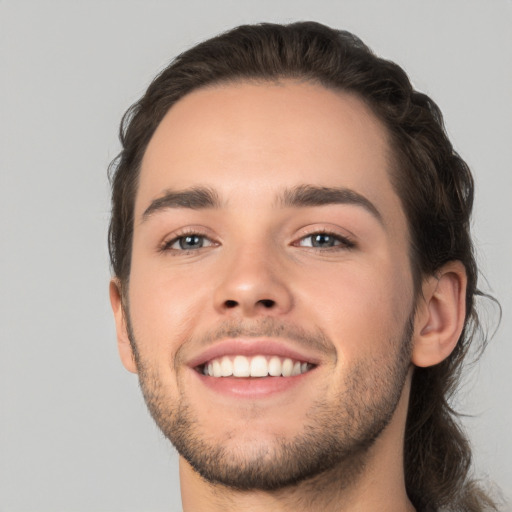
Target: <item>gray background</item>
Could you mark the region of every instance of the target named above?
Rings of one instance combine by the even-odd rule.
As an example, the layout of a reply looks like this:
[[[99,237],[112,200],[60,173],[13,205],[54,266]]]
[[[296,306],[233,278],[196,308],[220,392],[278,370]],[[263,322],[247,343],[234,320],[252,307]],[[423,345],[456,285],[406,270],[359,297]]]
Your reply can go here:
[[[136,377],[126,372],[119,363],[107,292],[109,276],[106,237],[110,198],[105,168],[118,151],[117,128],[122,113],[142,93],[152,77],[173,56],[197,42],[230,27],[247,22],[311,19],[354,31],[381,55],[396,61],[407,70],[416,86],[434,97],[443,110],[451,139],[475,172],[477,192],[474,228],[479,260],[489,284],[481,284],[500,298],[504,314],[502,325],[479,366],[471,373],[457,403],[460,410],[472,416],[463,421],[474,443],[477,468],[481,476],[490,475],[510,496],[512,485],[510,429],[512,422],[510,362],[512,358],[512,171],[512,2],[508,0],[431,0],[321,1],[185,1],[13,1],[0,0],[0,221],[1,225],[0,278],[0,511],[172,511],[180,509],[176,455],[151,422],[139,393]]]

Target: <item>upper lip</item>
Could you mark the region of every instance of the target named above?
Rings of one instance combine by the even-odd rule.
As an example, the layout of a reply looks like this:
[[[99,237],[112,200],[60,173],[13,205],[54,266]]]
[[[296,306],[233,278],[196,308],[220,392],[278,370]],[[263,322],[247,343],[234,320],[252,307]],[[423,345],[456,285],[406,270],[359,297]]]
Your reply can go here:
[[[203,365],[212,360],[220,357],[240,355],[247,356],[263,355],[274,356],[291,359],[316,365],[320,364],[320,358],[318,355],[309,353],[302,348],[295,347],[293,343],[285,340],[276,340],[265,338],[237,338],[224,340],[215,343],[197,355],[192,357],[187,364],[193,368]]]

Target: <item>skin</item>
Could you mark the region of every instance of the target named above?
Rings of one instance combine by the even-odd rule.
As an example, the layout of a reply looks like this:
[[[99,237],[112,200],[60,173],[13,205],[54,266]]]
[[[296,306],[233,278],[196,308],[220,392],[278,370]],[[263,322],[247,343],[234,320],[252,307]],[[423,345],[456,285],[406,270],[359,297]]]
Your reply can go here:
[[[203,89],[187,95],[169,111],[152,138],[143,159],[136,201],[131,273],[123,307],[120,283],[113,278],[110,289],[122,361],[129,371],[139,372],[146,395],[158,395],[158,407],[170,415],[185,403],[194,421],[194,433],[212,446],[221,446],[238,461],[255,461],[262,449],[277,450],[276,439],[294,440],[299,437],[322,401],[330,411],[344,410],[348,384],[358,381],[357,398],[363,405],[385,397],[383,368],[403,365],[404,375],[386,425],[373,445],[361,456],[362,467],[344,484],[340,465],[311,479],[279,490],[238,490],[204,481],[183,457],[179,461],[184,511],[248,510],[286,510],[413,511],[405,491],[402,458],[404,430],[413,364],[429,367],[448,356],[458,340],[464,317],[465,270],[455,261],[424,281],[420,300],[414,298],[406,217],[388,176],[392,160],[385,129],[363,102],[352,95],[327,90],[319,85],[287,81],[277,84],[230,84]],[[239,338],[253,343],[246,330],[253,329],[314,359],[316,368],[288,390],[254,396],[217,392],[204,384],[190,364],[207,348],[223,341],[217,331],[228,324],[241,327]],[[360,204],[284,205],[278,201],[285,190],[304,185],[350,189],[372,203],[375,212]],[[214,208],[158,208],[144,216],[150,206],[169,192],[200,186],[214,190],[220,204]],[[271,335],[262,326],[269,324],[323,334],[324,344],[307,348],[291,336]],[[178,238],[194,233],[205,236],[202,249],[181,250]],[[337,239],[333,247],[311,248],[311,234],[328,232]],[[396,363],[403,355],[404,331],[410,319],[413,325],[406,363]],[[137,352],[134,356],[127,327],[128,309]],[[354,377],[357,367],[365,368],[364,376]]]

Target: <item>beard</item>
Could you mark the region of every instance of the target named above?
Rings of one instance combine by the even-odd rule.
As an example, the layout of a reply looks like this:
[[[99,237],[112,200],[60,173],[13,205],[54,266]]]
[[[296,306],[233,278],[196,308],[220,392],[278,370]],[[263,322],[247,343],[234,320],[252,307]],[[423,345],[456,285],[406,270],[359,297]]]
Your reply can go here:
[[[331,474],[340,490],[350,486],[364,469],[370,449],[390,422],[401,397],[410,365],[413,318],[411,314],[399,335],[387,341],[385,355],[375,359],[360,360],[345,372],[337,394],[330,398],[318,398],[308,411],[299,434],[289,438],[276,435],[271,442],[255,443],[250,433],[227,431],[224,439],[210,439],[192,404],[182,390],[177,397],[171,397],[155,370],[141,358],[128,313],[126,313],[128,331],[138,369],[139,381],[147,407],[157,425],[191,467],[207,481],[239,490],[273,491],[308,481],[317,486],[317,476]],[[202,343],[206,344],[225,336],[285,337],[289,339],[300,339],[300,343],[331,350],[334,345],[320,332],[308,333],[293,327],[279,324],[272,318],[267,318],[257,324],[232,323],[203,337]],[[235,444],[232,439],[238,435]]]

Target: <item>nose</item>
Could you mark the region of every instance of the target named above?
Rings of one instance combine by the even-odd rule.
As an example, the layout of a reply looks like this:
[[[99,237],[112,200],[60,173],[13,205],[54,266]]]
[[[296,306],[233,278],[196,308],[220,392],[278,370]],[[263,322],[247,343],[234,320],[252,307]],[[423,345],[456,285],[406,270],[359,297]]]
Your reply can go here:
[[[278,262],[278,258],[271,256],[270,251],[251,249],[243,251],[237,251],[231,257],[224,261],[220,280],[214,293],[215,309],[224,315],[236,315],[248,318],[260,316],[276,316],[288,313],[293,305],[292,293],[286,278],[286,270],[283,265]]]

